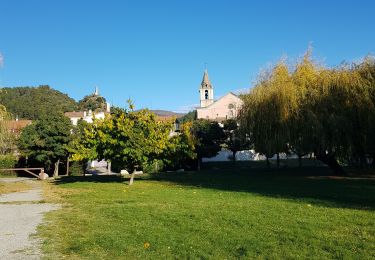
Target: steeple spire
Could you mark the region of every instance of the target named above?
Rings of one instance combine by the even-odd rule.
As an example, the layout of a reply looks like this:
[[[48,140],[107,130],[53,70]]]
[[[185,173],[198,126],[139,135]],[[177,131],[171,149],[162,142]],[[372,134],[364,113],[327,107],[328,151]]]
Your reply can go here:
[[[212,86],[210,81],[209,78],[207,69],[205,69],[203,77],[201,84],[201,88],[207,88],[212,89]]]
[[[94,95],[97,96],[99,96],[99,90],[97,86],[96,85]]]
[[[207,69],[204,72],[203,78],[201,84],[199,91],[200,95],[200,107],[205,107],[213,103],[214,101],[213,87],[209,79]]]

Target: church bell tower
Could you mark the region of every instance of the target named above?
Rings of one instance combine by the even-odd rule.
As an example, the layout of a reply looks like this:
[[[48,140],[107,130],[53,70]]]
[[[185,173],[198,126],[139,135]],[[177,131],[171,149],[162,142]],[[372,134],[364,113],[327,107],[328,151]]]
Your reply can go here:
[[[214,102],[213,89],[213,88],[209,79],[207,70],[205,70],[199,91],[200,95],[200,106],[201,108],[206,107],[213,103]]]

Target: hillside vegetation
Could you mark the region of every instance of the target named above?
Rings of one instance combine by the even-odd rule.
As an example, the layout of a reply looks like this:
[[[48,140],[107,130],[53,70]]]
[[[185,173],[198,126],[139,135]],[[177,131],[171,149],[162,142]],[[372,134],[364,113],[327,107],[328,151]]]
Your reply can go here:
[[[0,103],[6,107],[8,112],[12,113],[15,118],[17,116],[21,119],[28,119],[35,120],[54,112],[60,113],[76,110],[77,104],[74,99],[70,98],[67,94],[64,94],[47,86],[40,86],[38,87],[26,87],[2,88],[0,91]]]

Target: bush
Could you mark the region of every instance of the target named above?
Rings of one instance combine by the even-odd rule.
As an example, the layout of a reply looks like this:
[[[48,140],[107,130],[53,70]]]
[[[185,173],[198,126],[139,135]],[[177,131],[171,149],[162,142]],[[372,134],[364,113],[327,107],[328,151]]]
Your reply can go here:
[[[80,176],[84,175],[86,168],[87,162],[85,161],[78,161],[80,162],[75,161],[74,162],[70,162],[69,169],[69,175],[74,176]]]
[[[8,154],[6,155],[0,155],[0,169],[2,168],[14,168],[17,162],[17,158],[13,155],[12,154]],[[0,174],[3,175],[11,175],[12,173],[13,172],[7,171],[2,171],[0,170]]]
[[[143,171],[146,173],[156,173],[164,170],[165,166],[163,161],[159,160],[155,160],[155,161],[147,163],[143,165]]]

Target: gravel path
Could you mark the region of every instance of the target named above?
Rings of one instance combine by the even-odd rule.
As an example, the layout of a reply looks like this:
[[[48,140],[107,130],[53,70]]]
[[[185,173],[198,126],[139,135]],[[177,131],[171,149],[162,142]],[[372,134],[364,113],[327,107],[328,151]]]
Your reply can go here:
[[[27,179],[21,179],[15,178],[9,179],[1,178],[0,182],[8,182],[23,181],[32,183],[33,189],[28,191],[11,193],[3,195],[0,195],[0,259],[41,259],[40,245],[40,241],[32,234],[36,233],[37,226],[43,222],[43,214],[50,211],[58,208],[58,205],[43,203],[38,203],[42,201],[42,190],[39,181]]]

